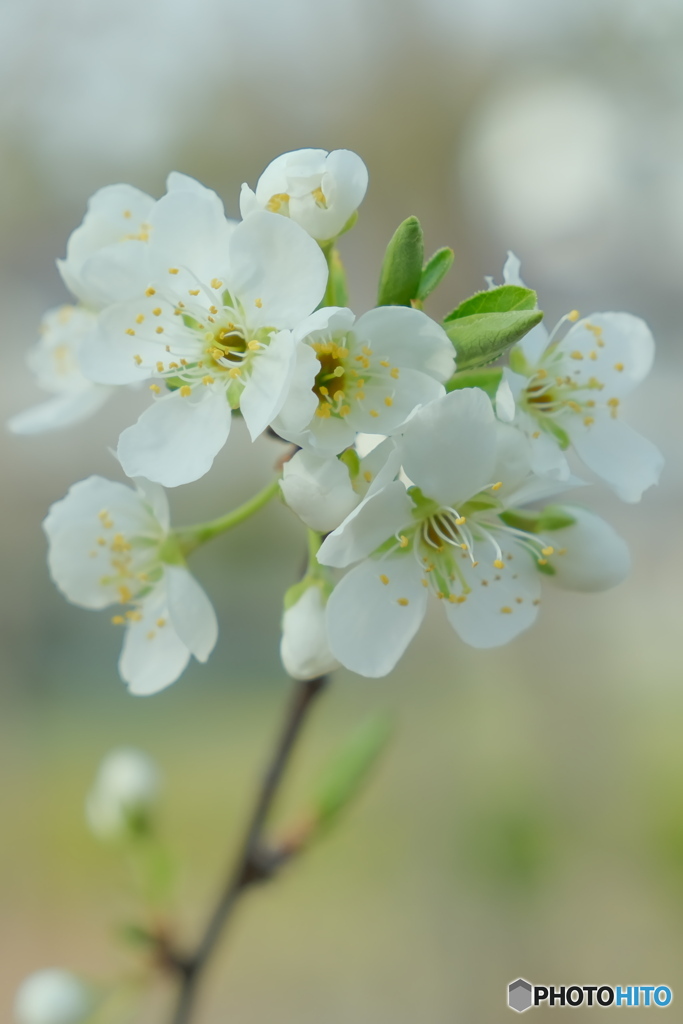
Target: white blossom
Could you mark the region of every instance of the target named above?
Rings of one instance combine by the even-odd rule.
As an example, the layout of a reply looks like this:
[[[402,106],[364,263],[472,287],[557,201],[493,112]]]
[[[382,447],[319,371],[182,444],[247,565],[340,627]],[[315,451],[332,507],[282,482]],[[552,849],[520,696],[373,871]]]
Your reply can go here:
[[[224,215],[202,196],[185,191],[169,197],[168,217],[163,236],[150,242],[150,257],[160,275],[133,301],[112,307],[100,316],[100,339],[83,354],[84,370],[91,379],[106,384],[125,384],[152,378],[153,403],[119,439],[118,456],[128,476],[142,476],[171,488],[203,477],[228,437],[232,408],[239,407],[253,439],[260,435],[281,409],[295,368],[296,346],[290,329],[311,313],[324,294],[328,269],[319,247],[296,224],[268,213],[255,214],[226,235]],[[169,265],[162,262],[169,251],[183,251],[187,262]],[[162,394],[167,383],[173,390]]]
[[[10,430],[18,434],[34,434],[71,425],[81,421],[99,409],[110,396],[112,389],[104,385],[94,384],[83,375],[79,362],[79,351],[95,329],[97,314],[83,307],[67,305],[48,311],[42,320],[40,341],[28,352],[27,361],[40,387],[55,396],[13,416],[8,424]]]
[[[30,975],[23,981],[16,994],[14,1005],[14,1017],[16,1024],[82,1024],[90,1015],[94,1004],[92,993],[84,983],[74,975],[64,970],[54,968],[41,970]]]
[[[121,748],[110,752],[101,763],[93,786],[86,800],[86,815],[92,831],[99,837],[106,840],[119,838],[125,835],[129,828],[139,822],[148,820],[156,805],[160,790],[160,775],[156,764],[146,753],[130,748]]]
[[[240,201],[241,213],[245,219],[257,210],[266,210],[290,217],[303,227],[316,241],[325,242],[339,235],[364,198],[368,182],[368,172],[360,157],[348,150],[336,150],[329,153],[323,150],[304,149],[283,154],[270,163],[259,179],[255,192],[243,183]]]
[[[570,470],[564,452],[570,445],[582,462],[608,484],[624,501],[638,502],[644,491],[658,481],[664,460],[656,447],[626,424],[621,417],[623,401],[650,372],[654,356],[654,343],[650,330],[641,319],[626,313],[595,313],[581,319],[575,311],[562,319],[551,334],[539,324],[510,351],[511,368],[504,371],[504,380],[515,403],[515,413],[511,411],[509,397],[498,404],[505,420],[512,421],[529,439],[534,471],[561,479],[566,478]],[[506,283],[521,284],[518,260],[510,253],[504,273]],[[559,329],[569,321],[572,325],[562,337]]]
[[[285,669],[292,678],[300,680],[314,679],[339,667],[339,663],[330,651],[326,629],[325,605],[327,596],[322,585],[313,580],[297,597],[293,604],[285,608],[282,619],[282,635],[280,649],[281,658]]]
[[[331,651],[343,665],[365,676],[383,676],[393,668],[422,622],[431,592],[443,603],[449,622],[463,640],[474,647],[492,647],[507,643],[535,621],[540,601],[540,585],[543,572],[572,589],[600,589],[623,580],[630,566],[626,544],[597,515],[565,513],[560,547],[551,533],[534,531],[515,510],[525,502],[557,493],[558,484],[529,475],[528,447],[518,431],[496,422],[489,399],[478,389],[457,390],[420,409],[409,422],[399,444],[403,468],[412,486],[396,479],[368,496],[323,543],[318,555],[321,564],[343,568],[359,561],[335,588],[328,603],[328,633]]]
[[[358,504],[370,489],[374,490],[395,476],[398,467],[396,450],[392,441],[387,439],[371,450],[367,456],[361,458],[351,449],[340,458],[320,456],[305,450],[298,451],[284,466],[280,486],[286,502],[308,527],[320,533],[327,533],[335,529]]]
[[[125,626],[125,637],[118,670],[133,694],[153,694],[175,681],[185,668],[192,653],[199,661],[206,661],[217,640],[216,616],[205,593],[189,573],[170,529],[167,499],[161,487],[139,479],[136,489],[95,476],[75,484],[65,498],[52,505],[43,525],[49,541],[48,563],[53,580],[69,601],[82,607],[100,609],[118,603],[124,608],[112,618],[115,625]]]
[[[273,420],[273,427],[282,437],[321,455],[335,454],[352,444],[358,432],[391,435],[400,429],[416,408],[444,394],[443,382],[451,376],[455,367],[454,349],[444,330],[421,311],[401,306],[384,306],[370,310],[357,320],[350,309],[326,306],[314,313],[293,332],[297,347],[296,367],[292,382],[279,415]]]

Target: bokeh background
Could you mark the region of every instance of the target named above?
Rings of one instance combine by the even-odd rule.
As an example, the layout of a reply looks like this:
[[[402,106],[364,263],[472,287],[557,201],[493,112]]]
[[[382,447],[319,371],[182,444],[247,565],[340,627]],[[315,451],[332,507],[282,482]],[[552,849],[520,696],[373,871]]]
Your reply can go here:
[[[678,0],[288,0],[119,0],[115,5],[74,0],[5,0],[0,6],[0,229],[3,416],[20,410],[40,397],[23,363],[43,310],[67,299],[54,265],[94,189],[123,180],[160,196],[168,170],[181,169],[219,191],[234,216],[241,181],[252,183],[275,154],[303,146],[355,149],[369,166],[371,184],[358,227],[343,240],[356,311],[372,306],[379,261],[392,230],[409,213],[421,217],[430,250],[449,243],[456,251],[455,269],[429,309],[440,315],[500,271],[508,248],[515,250],[551,324],[566,311],[624,309],[648,319],[660,345],[656,370],[629,405],[630,422],[662,446],[668,461],[661,485],[632,508],[595,486],[584,498],[615,524],[633,547],[634,573],[619,589],[600,596],[552,593],[535,629],[500,651],[476,652],[461,645],[435,611],[396,673],[376,682],[341,673],[314,716],[279,813],[283,820],[300,805],[329,751],[368,712],[387,709],[397,720],[396,741],[371,785],[342,827],[272,887],[251,894],[209,977],[196,1024],[349,1024],[492,1024],[504,1018],[506,983],[521,975],[538,983],[670,984],[683,999],[683,716],[682,630],[681,281],[683,274],[683,8]],[[176,918],[184,938],[195,935],[224,871],[288,689],[276,656],[281,596],[301,564],[303,533],[287,509],[275,506],[197,555],[193,566],[219,609],[221,640],[207,667],[192,666],[172,689],[151,699],[131,698],[115,673],[120,634],[106,616],[69,607],[48,581],[40,520],[71,483],[93,472],[118,477],[109,448],[144,400],[126,394],[84,426],[32,440],[2,434],[0,814],[0,1019],[7,1020],[18,980],[36,967],[60,965],[99,977],[135,970],[115,931],[137,915],[116,856],[99,846],[84,828],[83,799],[102,754],[120,743],[141,746],[159,759],[165,774],[164,827],[181,866]],[[171,495],[176,522],[216,516],[266,482],[279,448],[272,440],[249,446],[239,429],[209,477]],[[162,989],[126,1021],[165,1022]],[[576,1009],[576,1020],[590,1020],[599,1010]]]

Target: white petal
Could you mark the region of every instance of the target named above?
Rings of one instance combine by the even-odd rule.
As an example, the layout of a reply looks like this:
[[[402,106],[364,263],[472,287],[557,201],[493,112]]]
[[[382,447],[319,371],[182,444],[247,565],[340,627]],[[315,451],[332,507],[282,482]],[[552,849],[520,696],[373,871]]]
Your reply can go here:
[[[261,210],[262,208],[257,199],[255,192],[244,182],[241,187],[240,198],[240,212],[243,219],[245,219],[252,214]]]
[[[154,694],[176,681],[187,665],[190,658],[190,651],[179,637],[170,620],[168,610],[156,595],[140,609],[142,616],[140,621],[130,622],[127,627],[118,666],[121,678],[127,683],[131,693],[142,696]],[[164,625],[159,628],[159,621],[164,621]]]
[[[283,404],[274,427],[280,435],[290,440],[289,434],[297,435],[305,429],[313,417],[319,400],[312,390],[316,376],[320,369],[320,364],[313,349],[308,344],[296,344],[296,359],[292,378]]]
[[[113,392],[110,388],[94,384],[79,391],[57,396],[45,402],[18,413],[8,421],[9,430],[16,434],[33,435],[70,426],[82,421],[99,410]]]
[[[291,329],[312,312],[322,299],[326,288],[328,273],[326,261],[319,246],[298,225],[284,217],[265,212],[253,214],[232,232],[229,242],[229,283],[231,291],[243,304],[249,323],[255,327],[266,326]]]
[[[202,280],[209,281],[215,276],[222,273],[228,262],[228,243],[236,227],[226,219],[221,200],[211,190],[205,189],[201,191],[181,189],[172,191],[158,201],[150,218],[153,228],[150,244],[150,259],[157,271],[166,272],[169,265],[181,264],[188,268]]]
[[[572,443],[577,454],[586,465],[609,485],[622,500],[632,503],[640,500],[644,491],[658,482],[663,464],[663,458],[657,447],[622,421],[606,414],[595,417],[595,422],[589,427],[585,426],[579,417],[572,417],[571,423],[567,423]]]
[[[604,398],[625,397],[649,374],[654,358],[654,340],[648,327],[643,320],[626,313],[595,313],[577,322],[569,331],[558,347],[558,351],[568,354],[575,353],[583,358],[571,358],[571,376],[579,384],[587,384],[591,378],[595,378],[605,385]]]
[[[406,426],[400,446],[402,451],[404,469],[409,478],[420,487],[425,495],[446,505],[467,500],[489,484],[495,482],[492,478],[495,460],[497,429],[491,402],[481,389],[463,389],[454,391],[419,410]]]
[[[120,436],[117,454],[125,473],[131,477],[141,476],[167,487],[174,487],[197,480],[209,471],[216,455],[226,442],[229,433],[231,413],[224,390],[198,386],[189,397],[183,397],[179,390],[155,401],[140,417],[136,424],[126,429]]]
[[[398,432],[419,406],[425,406],[445,395],[444,386],[432,377],[418,371],[409,369],[402,369],[399,380],[394,380],[387,374],[384,380],[375,384],[367,383],[364,388],[365,399],[362,403],[352,400],[348,421],[355,431],[366,434],[377,433],[388,435]],[[386,405],[386,399],[390,399],[391,405]]]
[[[576,520],[574,525],[546,533],[547,540],[555,548],[555,552],[564,551],[561,555],[557,553],[548,560],[556,573],[547,579],[561,588],[579,591],[592,592],[610,589],[624,580],[630,571],[631,565],[630,553],[625,542],[607,522],[587,509],[573,505],[563,505],[563,509]]]
[[[508,423],[512,423],[515,416],[515,400],[508,380],[503,376],[496,392],[495,403],[496,415],[502,421]]]
[[[284,465],[283,478],[280,485],[287,503],[310,528],[322,533],[328,533],[337,528],[361,500],[352,487],[347,466],[335,457],[321,457],[303,450],[298,452]]]
[[[368,344],[375,354],[389,359],[393,365],[423,372],[442,382],[452,376],[455,368],[455,354],[453,346],[442,327],[421,311],[403,306],[381,306],[373,309],[361,316],[355,325],[354,332],[361,344]]]
[[[15,998],[13,1019],[18,1024],[83,1024],[92,1013],[94,1004],[93,994],[78,977],[61,969],[51,968],[32,973],[22,983]]]
[[[80,268],[78,293],[80,298],[90,306],[96,309],[102,309],[115,303],[128,301],[145,289],[150,281],[151,275],[148,244],[137,240],[126,240],[103,248],[86,259]]]
[[[318,561],[322,564],[341,568],[367,556],[399,530],[411,524],[413,505],[403,484],[397,481],[390,483],[379,491],[370,494],[354,509],[340,526],[326,538],[318,553]]]
[[[184,644],[199,661],[205,662],[214,648],[218,635],[218,625],[214,609],[205,592],[188,570],[181,566],[165,565],[166,589],[169,617],[178,635]]]
[[[368,559],[350,571],[335,588],[328,602],[328,633],[332,654],[346,667],[364,676],[373,677],[384,676],[393,669],[420,626],[425,614],[428,590],[421,585],[419,571],[411,553],[407,551],[400,556],[386,559]],[[389,580],[385,585],[382,578]]]
[[[525,435],[514,427],[498,422],[496,426],[496,456],[492,475],[495,482],[501,482],[503,486],[496,492],[498,497],[505,501],[510,494],[514,493],[529,476],[531,472],[531,463],[529,443]]]
[[[164,532],[168,532],[170,528],[170,510],[167,496],[163,488],[158,484],[141,477],[137,477],[133,481],[142,499],[150,509],[154,517],[159,523]]]
[[[240,408],[252,440],[256,439],[276,417],[285,402],[296,364],[296,346],[291,331],[281,331],[271,337],[269,345],[254,358],[251,367],[251,372],[240,398]]]
[[[147,220],[154,205],[153,198],[134,187],[126,184],[117,184],[103,187],[90,198],[87,211],[82,224],[71,234],[67,246],[67,261],[69,265],[79,263],[103,247],[124,240],[127,235],[138,233],[141,222]]]
[[[471,590],[463,603],[442,602],[450,623],[463,641],[476,648],[489,648],[505,644],[533,624],[537,616],[541,585],[540,575],[527,551],[515,543],[505,550],[505,567],[499,570],[492,566],[492,550],[483,540],[474,544],[474,555],[479,564],[473,567],[467,563],[465,574]]]
[[[330,651],[327,637],[325,605],[320,587],[314,585],[307,588],[297,602],[291,607],[285,610],[282,621],[282,636],[280,648],[280,655],[286,671],[293,679],[304,680],[312,679],[325,675],[340,666]]]

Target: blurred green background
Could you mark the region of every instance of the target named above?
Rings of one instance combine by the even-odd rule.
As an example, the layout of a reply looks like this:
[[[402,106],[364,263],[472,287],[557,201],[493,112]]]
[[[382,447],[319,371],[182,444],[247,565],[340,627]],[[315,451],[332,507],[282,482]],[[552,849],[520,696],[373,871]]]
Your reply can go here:
[[[395,225],[410,213],[421,217],[430,250],[449,243],[456,251],[455,270],[428,310],[438,316],[501,270],[507,248],[514,250],[552,325],[563,312],[625,309],[649,320],[659,344],[658,366],[629,406],[630,422],[662,446],[668,461],[662,484],[635,507],[624,506],[601,487],[588,489],[584,499],[612,521],[633,547],[634,574],[615,592],[595,596],[549,593],[536,628],[502,650],[478,653],[463,646],[435,612],[392,678],[370,681],[342,673],[315,712],[279,815],[297,807],[330,747],[370,711],[387,709],[398,719],[397,738],[374,781],[342,827],[271,887],[252,893],[212,969],[196,1024],[367,1024],[493,1024],[506,1016],[506,985],[520,975],[538,983],[670,984],[683,999],[683,692],[681,668],[682,470],[681,450],[681,274],[683,256],[683,9],[677,0],[348,0],[326,6],[307,0],[118,0],[117,4],[6,0],[0,7],[0,259],[4,361],[0,383],[7,417],[40,397],[23,363],[44,309],[67,299],[54,265],[96,187],[124,180],[159,196],[171,168],[190,173],[218,191],[234,216],[241,181],[252,183],[274,155],[303,146],[355,149],[369,165],[370,187],[357,228],[343,240],[356,312],[372,306],[380,257]],[[196,556],[193,566],[219,610],[221,640],[207,667],[192,666],[170,690],[149,700],[130,697],[115,673],[120,636],[107,617],[68,606],[48,581],[40,519],[73,482],[93,472],[119,476],[108,449],[145,400],[128,393],[82,427],[31,440],[3,434],[0,779],[0,1019],[7,1020],[18,980],[37,967],[58,965],[102,976],[133,963],[115,942],[115,927],[135,915],[116,859],[85,832],[82,803],[102,754],[120,743],[141,746],[159,759],[166,777],[164,825],[182,864],[178,911],[183,936],[192,938],[207,912],[237,836],[288,688],[276,656],[281,597],[302,562],[303,532],[286,508],[274,507]],[[252,448],[239,428],[208,478],[171,494],[175,522],[207,518],[232,507],[267,480],[280,447],[267,439]],[[134,1018],[140,1024],[165,1021],[161,989]]]

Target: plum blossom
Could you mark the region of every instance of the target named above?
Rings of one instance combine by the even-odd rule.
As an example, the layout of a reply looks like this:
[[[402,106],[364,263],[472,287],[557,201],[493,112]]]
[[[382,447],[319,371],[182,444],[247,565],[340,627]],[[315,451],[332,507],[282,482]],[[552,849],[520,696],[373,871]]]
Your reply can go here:
[[[371,310],[357,319],[350,309],[333,307],[319,309],[295,329],[296,366],[292,381],[279,415],[273,420],[273,427],[281,436],[320,455],[336,454],[352,444],[358,432],[386,435],[396,434],[417,407],[444,395],[443,382],[451,376],[455,367],[455,351],[444,330],[420,310],[399,306],[383,306]]]
[[[342,568],[359,562],[336,586],[328,603],[328,634],[331,652],[344,666],[365,676],[383,676],[393,668],[423,621],[430,592],[442,602],[451,625],[465,643],[483,648],[506,644],[537,619],[542,575],[570,589],[603,589],[622,581],[629,568],[629,553],[622,539],[608,525],[590,512],[556,509],[547,529],[542,529],[543,518],[516,511],[521,504],[557,493],[558,484],[530,475],[528,447],[518,431],[496,422],[489,399],[479,389],[463,389],[449,394],[420,409],[408,423],[398,446],[404,471],[412,484],[394,480],[366,497],[322,545],[317,557],[322,564]],[[547,534],[556,527],[562,545]]]
[[[361,203],[367,190],[368,172],[360,156],[348,150],[336,150],[329,153],[319,149],[304,149],[283,154],[270,163],[257,182],[256,190],[252,191],[246,183],[242,185],[240,205],[242,215],[245,219],[257,210],[266,210],[290,217],[321,243],[331,240],[340,234]]]
[[[533,471],[566,480],[570,470],[564,452],[571,446],[580,460],[627,502],[638,502],[646,489],[657,483],[664,460],[656,447],[622,421],[622,402],[650,372],[654,356],[654,342],[648,326],[640,319],[624,312],[595,313],[581,319],[575,310],[562,319],[550,335],[541,323],[519,342],[510,353],[510,368],[504,369],[504,380],[498,403],[498,414],[523,432],[530,441]],[[504,269],[505,283],[521,284],[518,259],[510,253]],[[561,337],[560,330],[568,321],[572,327]]]
[[[130,828],[148,820],[154,811],[160,793],[160,775],[156,763],[144,752],[130,748],[120,748],[110,752],[100,764],[94,784],[86,800],[86,816],[92,830],[100,839],[109,840],[124,837]]]
[[[16,434],[34,434],[71,425],[81,421],[99,409],[113,392],[110,387],[93,383],[84,376],[79,365],[79,351],[95,328],[97,314],[81,306],[66,305],[47,312],[43,318],[39,343],[27,353],[27,362],[41,388],[54,396],[15,415],[8,422],[9,429]]]
[[[187,570],[178,544],[170,529],[168,502],[161,487],[139,479],[136,490],[95,475],[74,485],[64,498],[52,505],[43,525],[49,541],[48,565],[54,582],[69,601],[82,607],[100,609],[119,603],[123,608],[112,617],[114,625],[126,627],[118,671],[132,693],[142,695],[155,693],[174,682],[186,667],[192,653],[199,661],[206,661],[217,640],[217,619],[207,596]]]
[[[163,236],[150,243],[150,258],[159,276],[132,301],[111,307],[101,315],[99,337],[83,356],[85,373],[93,380],[115,386],[151,378],[152,405],[121,435],[117,454],[128,476],[142,476],[171,488],[203,477],[228,437],[232,408],[240,408],[253,440],[260,435],[281,409],[295,368],[296,346],[290,329],[311,313],[324,294],[328,269],[319,247],[296,224],[268,213],[257,213],[226,235],[223,214],[199,195],[185,193],[174,197],[175,222],[170,219]],[[168,266],[163,260],[169,251],[184,251],[187,263]]]
[[[296,592],[296,599],[285,607],[282,619],[282,635],[280,649],[281,658],[285,669],[292,678],[300,680],[314,679],[338,668],[340,664],[330,651],[327,637],[325,609],[328,592],[320,580],[305,580],[303,590],[300,585],[291,589]]]
[[[83,1024],[93,1010],[94,1001],[92,992],[80,979],[70,972],[55,968],[38,971],[30,975],[23,981],[16,994],[14,1005],[14,1018],[17,1024]]]

